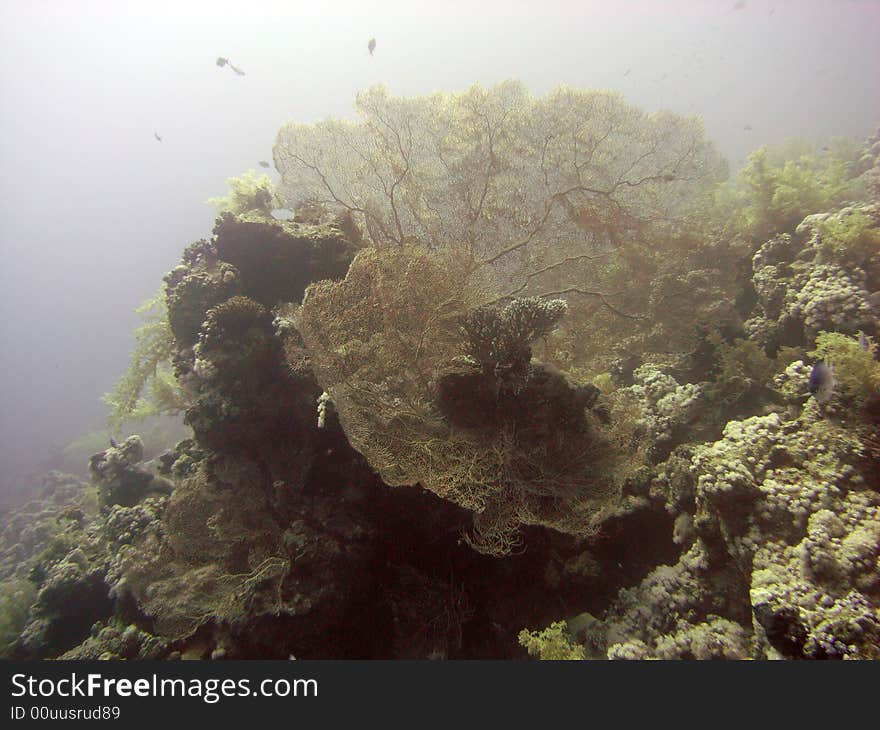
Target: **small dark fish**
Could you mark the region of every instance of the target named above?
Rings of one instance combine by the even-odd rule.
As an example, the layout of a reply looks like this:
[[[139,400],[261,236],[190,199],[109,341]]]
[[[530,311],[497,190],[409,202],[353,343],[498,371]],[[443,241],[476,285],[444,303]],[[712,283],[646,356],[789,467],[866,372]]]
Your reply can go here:
[[[376,40],[375,38],[371,38],[368,43],[368,50],[371,56],[372,56],[376,47]]]
[[[859,336],[859,343],[862,351],[869,351],[869,344],[867,339],[864,333],[860,331]]]
[[[241,69],[232,64],[227,58],[223,57],[218,57],[216,61],[216,65],[221,68],[227,66],[237,74],[242,76],[246,73]]]
[[[666,182],[670,182],[676,180],[677,178],[672,174],[665,174],[661,176],[662,180]]]
[[[623,76],[626,77],[629,75],[632,69],[631,70],[631,67],[624,72]]]
[[[745,131],[752,131],[753,129],[751,125],[747,124],[743,127],[744,132]]]
[[[154,136],[157,141],[162,142],[162,137],[157,134],[159,133],[155,132],[154,131]]]
[[[746,0],[738,0],[738,2],[736,2],[732,8],[732,11],[736,11],[744,9],[748,6]]]
[[[269,168],[270,167],[270,163],[268,161],[262,160],[258,163],[261,167],[265,168]]]
[[[814,364],[809,377],[808,386],[810,392],[818,403],[822,404],[826,403],[830,400],[834,390],[835,385],[835,381],[832,368],[828,367],[824,362],[820,360]]]
[[[115,439],[111,436],[109,440],[110,442],[110,446],[114,448],[118,448],[118,444]]]

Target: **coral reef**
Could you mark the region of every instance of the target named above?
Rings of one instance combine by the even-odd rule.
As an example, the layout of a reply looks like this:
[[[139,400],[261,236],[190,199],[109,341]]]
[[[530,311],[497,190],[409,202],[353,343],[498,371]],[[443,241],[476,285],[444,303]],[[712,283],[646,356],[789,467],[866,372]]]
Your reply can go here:
[[[0,515],[0,656],[24,658],[101,659],[345,658],[878,659],[880,655],[880,224],[877,135],[861,151],[840,142],[823,151],[801,144],[755,153],[736,183],[718,186],[722,166],[698,123],[669,114],[644,115],[612,94],[559,89],[539,100],[512,84],[403,101],[375,88],[358,98],[365,123],[286,126],[274,154],[293,213],[275,217],[280,200],[267,177],[232,178],[210,238],[187,246],[137,333],[131,368],[108,397],[113,434],[89,460],[89,483],[53,471],[31,502]],[[180,414],[192,433],[164,453],[117,433],[123,420],[155,412]],[[811,372],[827,372],[834,383],[821,398],[811,391]],[[418,144],[384,138],[402,125],[417,133]]]
[[[78,548],[73,550],[49,570],[43,581],[30,612],[29,622],[22,632],[16,647],[16,655],[23,657],[37,657],[55,654],[77,644],[88,632],[94,620],[110,617],[113,609],[113,600],[109,597],[102,570],[91,564],[83,551]]]
[[[566,626],[564,622],[555,622],[542,631],[538,632],[521,631],[519,635],[519,641],[527,650],[529,654],[543,660],[576,660],[585,658],[583,647],[572,643],[570,638],[566,636]]]
[[[92,456],[89,463],[89,472],[93,482],[98,488],[99,507],[105,508],[115,505],[132,506],[151,493],[170,493],[173,489],[173,484],[158,474],[153,474],[148,470],[137,466],[144,456],[144,447],[142,439],[138,436],[131,436],[122,443]]]
[[[90,660],[151,660],[169,658],[171,652],[166,642],[141,630],[134,624],[124,625],[112,620],[107,626],[97,621],[91,628],[89,637],[79,645],[61,655],[59,659]]]
[[[617,430],[627,423],[585,408],[596,401],[597,389],[572,386],[562,374],[531,362],[530,342],[550,330],[566,309],[561,301],[517,298],[502,308],[480,306],[485,290],[471,268],[471,258],[465,250],[430,251],[412,246],[403,249],[366,249],[357,256],[344,280],[310,286],[296,321],[319,381],[332,398],[346,437],[389,485],[419,485],[474,513],[474,528],[467,541],[486,554],[503,555],[518,550],[521,525],[539,525],[582,537],[594,533],[607,513],[626,508],[621,486],[632,460],[631,450],[617,447]]]
[[[646,364],[640,366],[633,371],[634,384],[623,390],[639,403],[643,411],[640,425],[644,428],[655,452],[669,447],[674,440],[688,424],[696,419],[702,404],[702,389],[698,384],[688,383],[681,385],[671,376],[654,364]]]
[[[472,515],[422,489],[389,490],[348,443],[337,407],[312,373],[310,355],[292,322],[300,302],[278,302],[275,298],[302,295],[301,285],[279,291],[277,281],[324,275],[345,263],[339,253],[350,249],[336,227],[248,220],[226,216],[219,220],[214,241],[193,244],[167,279],[166,298],[176,380],[188,403],[186,417],[194,436],[145,463],[141,439],[133,436],[91,457],[90,510],[77,514],[76,529],[27,539],[21,514],[22,530],[8,530],[10,545],[24,561],[8,575],[7,635],[10,655],[75,658],[365,657],[515,656],[517,625],[552,617],[538,599],[547,589],[533,575],[545,575],[561,595],[572,595],[596,575],[573,567],[584,550],[571,538],[537,531],[529,535],[529,553],[504,562],[478,555],[461,537]],[[544,408],[536,394],[557,389],[557,408],[576,391],[563,376],[529,363],[526,391],[534,393],[534,409]],[[553,323],[534,317],[544,304],[510,306],[511,342],[536,337]],[[280,249],[288,252],[289,277],[258,277],[268,259],[277,268]],[[319,258],[323,240],[328,259],[310,269],[309,256]],[[346,326],[360,329],[364,322],[345,317]],[[457,333],[460,321],[450,316],[449,331]],[[526,609],[518,605],[523,594],[533,596]],[[550,304],[556,319],[563,305]],[[448,350],[458,352],[458,334]],[[423,285],[425,270],[413,272]]]
[[[866,452],[850,430],[818,418],[810,401],[796,417],[786,418],[776,413],[728,423],[721,440],[696,447],[689,459],[670,459],[656,477],[658,491],[665,493],[669,510],[693,509],[682,555],[675,564],[658,566],[639,585],[621,591],[600,620],[573,619],[588,656],[619,658],[877,658],[880,633],[880,495],[864,476]]]
[[[758,299],[754,315],[744,323],[748,336],[772,353],[782,346],[807,346],[820,331],[836,331],[852,334],[861,330],[874,334],[878,312],[872,304],[872,291],[880,285],[880,254],[877,247],[859,249],[834,238],[835,228],[829,223],[845,221],[856,215],[875,222],[880,214],[876,206],[861,205],[847,207],[834,214],[815,214],[804,219],[793,234],[784,233],[773,237],[760,247],[752,259],[752,282]],[[878,224],[874,223],[867,230],[876,231]]]

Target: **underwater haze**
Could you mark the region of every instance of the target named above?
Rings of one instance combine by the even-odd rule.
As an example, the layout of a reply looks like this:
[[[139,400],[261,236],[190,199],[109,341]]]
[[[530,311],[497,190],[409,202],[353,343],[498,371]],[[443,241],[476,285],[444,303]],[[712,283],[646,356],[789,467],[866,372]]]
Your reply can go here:
[[[880,540],[880,370],[876,357],[880,308],[880,3],[872,0],[593,0],[401,2],[5,0],[0,15],[0,507],[31,506],[6,513],[0,563],[0,657],[251,657],[540,658],[878,657],[880,586],[870,574]],[[763,543],[826,549],[805,570],[805,584],[777,589],[792,551],[755,556]],[[692,624],[683,598],[640,634],[635,616],[654,596],[706,590]],[[828,590],[828,616],[793,623],[790,605],[805,613],[814,583]],[[81,573],[76,599],[53,602],[53,575]],[[148,625],[123,623],[119,591],[128,591]],[[348,620],[379,628],[364,639],[336,630]],[[89,524],[101,524],[100,545],[85,538]],[[859,640],[839,628],[849,620],[859,624]],[[730,555],[723,569],[708,557]]]

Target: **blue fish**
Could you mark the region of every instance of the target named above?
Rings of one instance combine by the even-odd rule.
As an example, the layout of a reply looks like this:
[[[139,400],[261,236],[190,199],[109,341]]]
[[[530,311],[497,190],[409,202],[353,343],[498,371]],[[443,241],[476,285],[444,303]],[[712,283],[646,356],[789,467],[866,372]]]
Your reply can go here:
[[[828,402],[832,397],[835,385],[835,381],[833,373],[833,368],[828,367],[824,362],[820,360],[814,364],[810,373],[808,385],[810,392],[818,403],[823,404]]]

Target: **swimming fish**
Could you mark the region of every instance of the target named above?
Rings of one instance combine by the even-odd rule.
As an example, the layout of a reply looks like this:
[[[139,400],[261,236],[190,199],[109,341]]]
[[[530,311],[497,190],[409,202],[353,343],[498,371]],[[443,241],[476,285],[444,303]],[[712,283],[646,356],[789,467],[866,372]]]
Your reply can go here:
[[[862,351],[868,351],[869,347],[868,341],[864,332],[860,331],[859,334],[859,343]]]
[[[371,38],[368,43],[368,50],[371,56],[373,53],[376,47],[376,40],[375,38]]]
[[[154,131],[154,135],[157,141],[158,140],[160,142],[162,141],[162,137],[157,134],[159,133],[155,132]]]
[[[821,404],[827,403],[831,398],[836,382],[833,373],[833,368],[828,367],[824,362],[820,360],[815,363],[810,373],[808,384],[809,390],[817,402]]]
[[[268,161],[262,160],[258,163],[261,167],[265,168],[269,168],[270,167],[270,163]]]
[[[630,68],[626,68],[628,69],[624,72],[623,76],[626,77],[629,75],[632,69]]]
[[[215,64],[219,67],[223,67],[228,65],[236,74],[244,76],[245,72],[241,69],[232,64],[227,58],[223,57],[218,57]]]

